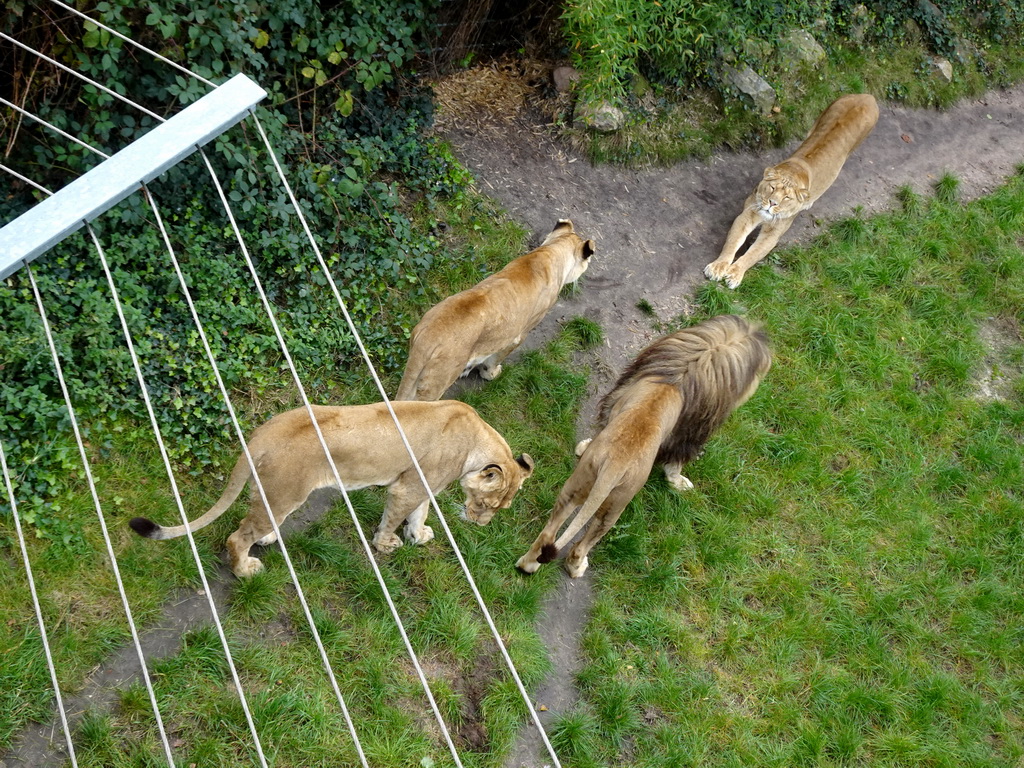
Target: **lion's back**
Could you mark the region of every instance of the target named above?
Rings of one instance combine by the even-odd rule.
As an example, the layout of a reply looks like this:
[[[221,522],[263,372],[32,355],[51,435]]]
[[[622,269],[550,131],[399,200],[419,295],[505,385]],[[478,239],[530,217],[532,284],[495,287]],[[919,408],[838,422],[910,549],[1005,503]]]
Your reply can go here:
[[[722,315],[658,339],[643,350],[620,377],[615,386],[603,399],[599,407],[599,423],[606,424],[612,410],[632,397],[648,383],[668,384],[676,388],[682,397],[682,407],[674,428],[662,443],[658,462],[689,461],[698,454],[709,437],[735,408],[749,396],[770,365],[771,357],[766,334],[761,328],[736,315]]]

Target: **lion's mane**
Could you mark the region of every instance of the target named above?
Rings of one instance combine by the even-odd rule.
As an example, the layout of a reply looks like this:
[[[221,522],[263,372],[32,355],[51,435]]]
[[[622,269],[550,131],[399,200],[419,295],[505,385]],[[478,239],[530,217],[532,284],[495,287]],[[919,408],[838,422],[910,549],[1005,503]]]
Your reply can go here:
[[[759,327],[736,315],[722,315],[661,338],[645,348],[622,374],[613,388],[599,404],[598,428],[603,428],[617,403],[628,398],[639,383],[652,381],[676,386],[682,395],[682,410],[671,433],[663,441],[656,461],[663,464],[676,462],[685,464],[697,457],[712,434],[719,427],[770,365],[771,356],[766,335]]]

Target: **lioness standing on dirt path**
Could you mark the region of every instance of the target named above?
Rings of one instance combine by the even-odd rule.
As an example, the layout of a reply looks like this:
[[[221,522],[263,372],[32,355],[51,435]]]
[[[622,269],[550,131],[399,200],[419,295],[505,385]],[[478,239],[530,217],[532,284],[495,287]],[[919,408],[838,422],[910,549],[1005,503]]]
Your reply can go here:
[[[433,494],[459,478],[466,495],[465,518],[485,526],[499,509],[506,509],[533,468],[533,461],[526,453],[514,458],[505,439],[466,404],[455,400],[425,403],[393,403],[393,407]],[[312,406],[315,418],[346,491],[375,486],[388,486],[388,502],[372,543],[379,552],[390,552],[403,544],[394,531],[405,521],[405,537],[408,542],[421,545],[433,539],[433,530],[424,524],[429,510],[429,499],[385,403],[351,406]],[[247,445],[261,484],[278,526],[318,488],[337,487],[335,476],[305,407],[283,412],[256,429]],[[261,561],[247,555],[253,544],[270,545],[277,537],[255,483],[250,492],[250,512],[226,542],[232,570],[239,578],[251,576],[262,568]],[[252,474],[244,453],[236,462],[222,496],[210,510],[187,526],[193,532],[214,521],[231,506]],[[160,540],[184,536],[186,525],[164,528],[143,517],[131,519],[129,526],[144,537]]]
[[[571,220],[560,220],[538,248],[516,259],[472,288],[447,298],[429,310],[412,331],[406,368],[395,400],[437,400],[459,378],[478,368],[483,379],[490,380],[500,375],[502,362],[541,320],[555,303],[562,286],[578,279],[586,270],[594,250],[593,240],[583,241],[575,232]]]
[[[565,568],[572,578],[580,577],[588,568],[588,553],[613,526],[628,503],[646,482],[654,463],[663,463],[667,481],[681,492],[694,486],[681,472],[682,466],[697,456],[708,439],[732,411],[752,396],[772,363],[765,333],[736,315],[722,315],[657,340],[642,351],[600,403],[598,420],[601,430],[594,439],[581,441],[576,447],[580,462],[561,490],[548,522],[527,553],[515,564],[524,573],[534,573],[540,565],[553,559],[588,521],[590,526],[566,557]],[[576,516],[559,538],[558,530],[575,511]]]
[[[762,180],[745,202],[743,211],[733,222],[719,257],[704,268],[705,275],[712,280],[724,280],[729,288],[734,289],[739,286],[747,270],[766,256],[790,227],[798,213],[811,207],[834,182],[849,155],[870,133],[878,120],[879,112],[875,98],[869,94],[846,95],[833,102],[819,117],[808,136],[791,157],[779,164],[766,169]],[[761,229],[756,239],[744,255],[734,261],[737,252],[751,232],[761,224]]]

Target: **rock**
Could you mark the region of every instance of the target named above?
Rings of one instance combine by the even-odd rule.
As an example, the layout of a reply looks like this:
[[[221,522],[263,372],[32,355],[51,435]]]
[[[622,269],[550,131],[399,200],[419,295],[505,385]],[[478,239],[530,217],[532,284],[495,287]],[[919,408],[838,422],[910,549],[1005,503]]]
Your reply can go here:
[[[754,72],[750,67],[745,65],[741,69],[728,64],[724,64],[721,68],[722,81],[726,87],[738,93],[741,99],[747,102],[759,114],[763,116],[770,116],[776,101],[776,93],[769,83]]]
[[[826,52],[809,32],[799,29],[793,29],[781,38],[780,52],[786,65],[817,64],[826,59]]]
[[[640,73],[634,73],[631,78],[630,90],[633,96],[638,99],[642,99],[651,94],[652,88],[649,81]]]
[[[904,31],[907,37],[907,42],[914,43],[920,43],[923,39],[922,29],[914,19],[908,17],[904,21]]]
[[[982,51],[972,42],[962,37],[958,37],[954,40],[953,49],[954,57],[959,64],[970,66],[975,66],[983,57]]]
[[[572,88],[573,84],[580,79],[581,73],[570,66],[558,66],[552,72],[552,82],[557,93],[566,93]]]
[[[741,55],[742,59],[747,62],[759,62],[764,63],[768,62],[774,52],[773,46],[768,42],[760,38],[750,37],[743,40]]]
[[[774,52],[774,47],[768,41],[754,37],[748,37],[741,41],[736,48],[723,45],[718,46],[716,50],[716,59],[721,62],[739,67],[743,67],[743,62],[767,63]]]
[[[953,78],[953,68],[951,62],[944,58],[938,57],[929,57],[928,62],[932,73],[941,76],[947,82],[951,82]]]
[[[940,9],[930,0],[917,0],[916,7],[918,18],[928,27],[934,29],[942,28],[946,26],[946,20],[944,15]]]
[[[577,105],[574,116],[575,120],[590,129],[603,133],[611,133],[621,129],[625,124],[625,115],[620,109],[605,101],[588,102]]]
[[[849,30],[849,34],[852,41],[859,44],[863,43],[873,22],[872,14],[864,4],[859,4],[852,10]]]

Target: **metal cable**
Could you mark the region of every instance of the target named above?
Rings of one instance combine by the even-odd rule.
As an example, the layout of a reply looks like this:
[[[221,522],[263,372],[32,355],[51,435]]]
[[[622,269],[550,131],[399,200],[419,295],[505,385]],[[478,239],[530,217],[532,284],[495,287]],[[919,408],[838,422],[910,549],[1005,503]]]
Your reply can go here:
[[[397,427],[404,445],[410,453],[418,474],[426,489],[432,506],[440,521],[448,539],[469,582],[470,586],[523,698],[526,703],[541,736],[556,765],[560,765],[533,707],[524,686],[515,668],[479,591],[432,492],[414,455],[389,401],[378,376],[351,319],[337,287],[329,272],[296,199],[281,169],[274,152],[258,119],[253,111],[253,117],[277,169],[279,175],[286,189],[319,262],[328,280],[350,328],[353,332],[357,344],[378,389]],[[365,538],[334,463],[312,411],[312,409],[281,335],[272,311],[260,284],[258,276],[252,263],[225,196],[205,152],[200,148],[203,159],[211,173],[242,249],[267,311],[300,393],[302,399],[308,411],[315,430],[331,466],[348,508],[355,522],[359,536],[366,550],[400,631],[425,689],[432,708],[441,726],[456,763],[461,766],[458,756],[447,729],[441,717],[417,658],[412,648],[393,602],[374,559],[368,543]],[[51,58],[20,43],[5,33],[0,32],[0,38],[6,39],[18,46],[48,61],[58,67],[96,87],[115,98],[165,123],[165,119],[140,105]],[[161,452],[164,453],[164,447],[158,431],[145,386],[131,342],[129,333],[116,294],[116,290],[106,265],[102,250],[94,232],[90,228],[90,232],[101,256],[111,289],[114,293],[115,300],[135,366],[143,391],[143,395],[151,414]],[[116,32],[116,31],[104,26],[110,32],[160,58],[164,58]],[[183,515],[184,513],[172,475],[169,471],[175,495]],[[268,515],[280,542],[281,536],[274,518],[272,514]],[[282,541],[282,551],[290,571],[294,573]],[[208,84],[213,84],[189,71],[187,72]],[[327,668],[333,680],[333,674],[328,663]],[[172,61],[166,62],[177,67]]]
[[[166,119],[110,89],[50,57],[18,41],[4,32],[0,32],[0,37],[33,54],[47,61],[70,74],[83,80],[106,93],[121,101],[162,122],[166,122]]]
[[[134,644],[160,736],[169,765],[173,765],[173,755],[156,699],[155,693],[129,603],[93,477],[89,465],[88,457],[78,424],[69,391],[67,387],[51,330],[32,267],[26,264],[26,268],[43,325],[61,390],[63,395],[82,462],[86,478],[97,514],[106,548]],[[95,239],[95,234],[90,225],[85,224]]]
[[[462,768],[462,764],[447,727],[437,705],[386,584],[373,555],[370,545],[366,539],[335,462],[317,421],[307,394],[298,374],[272,309],[223,189],[204,150],[200,148],[199,152],[209,171],[235,234],[246,262],[299,394],[332,472],[336,485],[340,489],[346,506],[352,518],[359,538],[366,553],[401,636],[422,684],[432,709],[457,765]],[[269,514],[279,541],[281,537],[274,516]]]
[[[270,519],[296,591],[334,692],[338,700],[361,762],[364,768],[369,768],[353,722],[339,687],[298,578],[283,542],[283,538],[268,500],[246,441],[244,433],[231,402],[211,347],[176,257],[163,221],[155,202],[150,193],[150,203],[173,264],[174,269],[212,369],[249,467],[253,482]],[[188,531],[188,519],[183,517],[184,525]],[[191,531],[187,532],[191,541]]]
[[[187,526],[187,516],[177,486],[163,439],[132,339],[131,334],[105,254],[97,236],[90,225],[89,230],[107,280],[129,352],[158,447],[165,466],[173,495],[181,516]],[[242,695],[241,701],[250,730],[254,738],[261,765],[266,768],[267,764],[245,697]],[[241,684],[229,654],[228,661],[235,684],[241,692]],[[209,587],[200,563],[199,572],[208,595]],[[188,536],[195,558],[200,559],[193,538]]]
[[[93,147],[87,143],[55,126],[38,116],[1,97],[0,102],[34,121],[39,123],[68,139],[89,150],[101,156],[107,160],[110,156],[98,149]]]
[[[54,194],[50,190],[18,172],[0,163],[0,169],[12,175],[36,189],[50,195]]]
[[[488,609],[422,470],[381,382],[374,365],[363,343],[334,279],[329,270],[302,211],[265,132],[254,110],[250,110],[253,119],[316,256],[318,262],[328,282],[367,367],[396,427],[404,445],[412,460],[418,476],[427,492],[431,504],[442,526],[476,600],[525,703],[556,768],[560,768],[560,764],[521,679],[495,625]]]
[[[168,58],[154,51],[112,28],[92,18],[59,0],[50,0],[63,9],[80,17],[126,42],[142,50],[168,65],[198,80],[211,87],[216,87],[216,84]]]
[[[77,759],[57,677],[33,574],[21,525],[14,491],[10,477],[2,440],[0,440],[0,469],[3,475],[15,524],[16,532],[28,580],[31,596],[49,671],[56,698],[56,707],[59,713],[73,768],[77,768]]]
[[[254,482],[266,508],[270,507],[245,440],[243,431],[235,413],[204,329],[199,318],[161,215],[150,190],[143,185],[174,268],[213,371],[250,468]],[[191,532],[187,530],[188,520],[180,501],[172,478],[172,487],[200,575],[217,631],[219,636],[261,758],[265,762],[262,749],[219,617]],[[348,709],[338,685],[296,574],[282,542],[281,547],[311,630],[362,763],[367,768],[365,756]],[[84,147],[102,156],[101,151],[82,141],[74,139]],[[52,193],[23,176],[15,173],[20,178],[47,193]],[[28,116],[59,132],[59,130],[26,111]],[[275,533],[281,538],[276,522],[271,515]],[[169,475],[171,471],[168,463],[167,467]]]

